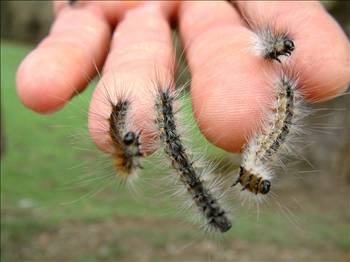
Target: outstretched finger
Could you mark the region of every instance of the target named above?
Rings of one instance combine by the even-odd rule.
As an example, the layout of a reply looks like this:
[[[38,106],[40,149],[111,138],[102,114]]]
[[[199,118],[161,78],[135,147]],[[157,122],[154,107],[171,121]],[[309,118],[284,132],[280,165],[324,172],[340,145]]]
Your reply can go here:
[[[48,36],[23,60],[17,72],[17,92],[24,105],[35,111],[43,113],[57,110],[62,107],[72,96],[83,89],[94,76],[96,72],[96,68],[101,66],[107,53],[110,40],[111,31],[109,26],[98,8],[88,7],[76,9],[67,7],[60,12],[53,25]]]
[[[288,32],[293,33],[297,28],[298,22],[289,22],[297,17],[303,17],[302,10],[306,8],[315,20],[311,19],[309,29],[294,35],[296,49],[288,59],[293,69],[299,75],[299,81],[308,99],[315,101],[329,98],[340,93],[349,82],[349,45],[346,38],[332,18],[327,15],[318,3],[303,3],[304,7],[298,7],[297,3],[257,2],[239,2],[240,14],[243,14],[242,20],[237,20],[238,12],[226,2],[205,2],[200,5],[194,2],[184,2],[180,10],[180,25],[181,35],[187,49],[186,53],[192,74],[192,84],[191,89],[194,112],[200,128],[204,135],[216,145],[229,151],[239,151],[252,132],[261,126],[263,113],[268,105],[273,93],[272,87],[279,63],[266,60],[255,53],[252,39],[256,38],[255,28],[248,28],[252,21],[261,21],[261,17],[267,17],[272,20],[271,12],[276,9],[273,25],[281,27],[288,22]],[[197,13],[197,20],[210,25],[201,29],[192,25],[194,20],[190,17],[192,13]],[[266,9],[264,4],[275,5],[280,4],[284,8]],[[330,50],[329,39],[335,40],[334,49]],[[212,16],[218,17],[219,24],[210,22]],[[315,40],[311,32],[320,32]],[[254,9],[249,9],[254,5],[259,6]],[[323,32],[322,26],[328,29]],[[299,16],[290,16],[297,13]],[[208,13],[212,14],[207,18]],[[247,24],[243,19],[247,19]]]
[[[179,13],[181,37],[185,45],[186,55],[192,75],[191,91],[193,108],[199,127],[208,140],[227,151],[239,151],[245,142],[247,137],[258,125],[263,113],[263,105],[267,104],[271,90],[265,80],[265,72],[260,69],[264,67],[264,62],[249,51],[249,45],[253,34],[245,25],[239,14],[228,2],[222,1],[198,2],[194,1],[188,2],[182,2]]]
[[[112,105],[116,104],[122,99],[126,97],[130,103],[130,115],[132,115],[132,122],[128,124],[141,132],[141,144],[150,144],[152,139],[153,127],[152,117],[154,114],[154,100],[153,93],[149,91],[154,87],[154,83],[158,81],[157,76],[161,75],[167,78],[172,77],[168,72],[173,72],[174,56],[172,45],[172,35],[168,20],[170,14],[176,6],[176,4],[163,3],[159,2],[151,2],[135,8],[126,13],[125,17],[118,25],[114,33],[110,52],[108,55],[100,81],[96,87],[91,101],[89,115],[89,130],[92,138],[96,145],[101,149],[108,152],[112,152],[111,143],[108,133],[110,125],[107,120],[112,112]],[[142,148],[143,153],[150,153],[151,149]]]

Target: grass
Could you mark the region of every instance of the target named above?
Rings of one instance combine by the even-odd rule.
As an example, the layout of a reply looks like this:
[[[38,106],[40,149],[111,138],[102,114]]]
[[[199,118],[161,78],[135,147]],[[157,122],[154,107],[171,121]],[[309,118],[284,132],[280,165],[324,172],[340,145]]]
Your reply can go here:
[[[40,249],[41,238],[52,238],[52,245],[62,254],[66,247],[63,240],[55,242],[56,231],[67,228],[76,234],[69,237],[79,237],[84,244],[88,237],[94,238],[96,233],[82,232],[96,225],[106,233],[100,238],[107,243],[108,259],[123,258],[129,260],[134,254],[130,254],[132,245],[140,245],[140,253],[144,246],[154,251],[149,256],[152,261],[161,261],[169,256],[165,250],[173,243],[204,242],[206,238],[188,223],[184,223],[174,210],[173,200],[159,197],[159,191],[165,190],[157,172],[152,166],[152,159],[148,161],[143,176],[153,178],[154,186],[145,183],[140,197],[134,199],[128,191],[113,181],[100,193],[90,197],[82,197],[103,186],[98,182],[94,181],[83,187],[78,187],[77,178],[82,177],[89,179],[86,175],[87,171],[95,176],[104,172],[98,164],[101,158],[106,160],[89,141],[87,135],[83,136],[81,130],[86,130],[87,119],[85,115],[92,92],[91,86],[80,97],[75,99],[59,112],[48,115],[38,115],[23,107],[17,97],[15,89],[15,72],[20,62],[32,47],[24,46],[8,42],[1,42],[1,107],[6,139],[6,151],[1,160],[1,251],[2,260],[28,260],[45,259],[50,256],[35,251],[37,247],[42,253],[45,248]],[[254,212],[240,209],[235,218],[235,226],[220,244],[221,252],[236,251],[231,244],[240,241],[245,245],[254,245],[258,253],[260,245],[263,255],[265,246],[289,249],[308,247],[314,255],[318,253],[326,242],[336,254],[341,255],[350,249],[350,231],[348,223],[340,223],[337,216],[320,216],[320,211],[299,210],[298,216],[302,223],[306,222],[309,227],[300,232],[283,216],[275,210],[264,212],[262,219],[257,223]],[[66,254],[77,261],[98,261],[100,257],[86,246],[78,253],[68,250]],[[78,145],[88,149],[82,151],[75,148],[68,138],[80,133],[83,139],[78,140]],[[117,235],[105,240],[110,234],[109,221],[119,220],[122,226],[115,225]],[[16,252],[20,246],[24,250],[26,246],[35,247],[32,252],[23,251],[19,256]],[[212,155],[224,155],[222,151],[209,146],[209,150]],[[180,253],[174,259],[187,258],[185,254]],[[204,146],[205,141],[201,139],[200,145]],[[81,165],[85,168],[76,167]]]
[[[138,205],[132,204],[133,200],[126,197],[126,192],[122,187],[118,193],[118,198],[124,199],[117,205],[113,205],[115,189],[111,187],[108,193],[104,193],[99,197],[94,197],[68,205],[61,204],[79,199],[84,194],[96,189],[95,184],[80,189],[74,187],[74,182],[68,183],[76,178],[83,176],[86,170],[72,167],[79,165],[84,159],[84,153],[93,158],[99,158],[99,153],[93,153],[94,146],[90,144],[81,146],[92,150],[87,153],[74,149],[71,142],[66,138],[80,132],[86,125],[87,119],[77,110],[76,105],[68,104],[62,111],[49,115],[39,115],[24,108],[19,101],[15,92],[15,71],[20,61],[29,50],[29,48],[3,43],[1,51],[1,62],[2,66],[1,79],[2,105],[4,112],[4,125],[6,129],[6,152],[2,160],[2,178],[3,208],[8,209],[16,208],[20,200],[29,199],[35,207],[40,209],[48,215],[47,219],[51,220],[70,218],[91,218],[110,215],[114,213],[122,213],[126,215],[138,213],[143,209]],[[91,88],[83,94],[83,98],[78,100],[81,110],[87,112],[89,98],[91,94]],[[69,186],[73,186],[73,190],[67,190]],[[63,125],[67,127],[59,127]]]

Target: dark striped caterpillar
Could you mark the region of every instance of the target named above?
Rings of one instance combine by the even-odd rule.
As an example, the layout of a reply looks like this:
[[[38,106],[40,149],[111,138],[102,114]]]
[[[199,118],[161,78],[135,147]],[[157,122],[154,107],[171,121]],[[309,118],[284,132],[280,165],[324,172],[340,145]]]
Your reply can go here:
[[[226,212],[220,205],[217,198],[214,197],[212,192],[207,188],[205,186],[204,182],[201,178],[201,175],[195,166],[191,156],[181,140],[181,136],[178,132],[178,127],[175,120],[174,113],[174,108],[175,94],[168,88],[163,89],[158,86],[158,91],[155,108],[157,113],[156,119],[156,123],[158,130],[160,139],[164,147],[164,150],[167,156],[171,161],[173,168],[176,170],[180,177],[181,182],[185,185],[195,204],[201,213],[205,218],[209,226],[222,232],[228,231],[232,226],[230,221],[227,216]]]
[[[143,155],[140,150],[140,140],[139,142],[140,133],[136,134],[136,133],[127,129],[126,120],[128,111],[130,107],[130,103],[127,99],[119,101],[116,105],[112,105],[112,111],[109,118],[109,132],[112,142],[114,150],[114,166],[117,171],[118,175],[125,179],[134,174],[138,168],[142,168],[140,163],[140,159]]]

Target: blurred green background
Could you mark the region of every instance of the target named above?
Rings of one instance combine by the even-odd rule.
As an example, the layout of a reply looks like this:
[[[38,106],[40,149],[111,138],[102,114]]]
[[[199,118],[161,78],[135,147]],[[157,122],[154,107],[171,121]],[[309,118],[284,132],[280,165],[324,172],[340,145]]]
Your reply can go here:
[[[350,172],[349,125],[350,99],[346,96],[314,107],[330,110],[320,115],[316,115],[309,121],[342,128],[312,135],[313,145],[304,152],[315,168],[302,163],[285,174],[281,174],[276,191],[277,196],[261,206],[258,213],[256,206],[242,205],[234,193],[229,204],[234,213],[234,225],[231,231],[222,237],[211,237],[202,233],[197,226],[189,222],[190,213],[178,213],[178,202],[169,196],[164,174],[168,170],[155,167],[156,156],[147,160],[145,171],[141,175],[140,192],[135,194],[118,184],[109,165],[109,158],[98,151],[89,140],[86,128],[86,113],[93,88],[89,88],[79,97],[74,99],[62,111],[49,115],[38,115],[23,107],[16,96],[15,85],[15,73],[20,62],[46,32],[51,18],[50,3],[38,1],[1,1],[1,130],[3,138],[1,160],[1,261],[232,261],[271,260],[345,261],[350,258],[350,221],[349,182]],[[198,146],[208,148],[210,158],[219,159],[223,162],[237,161],[236,157],[213,148],[202,139]],[[338,14],[339,21],[346,22],[343,8],[332,2],[328,4],[330,10]],[[14,30],[25,25],[28,30],[24,33]],[[10,15],[19,12],[17,19]]]

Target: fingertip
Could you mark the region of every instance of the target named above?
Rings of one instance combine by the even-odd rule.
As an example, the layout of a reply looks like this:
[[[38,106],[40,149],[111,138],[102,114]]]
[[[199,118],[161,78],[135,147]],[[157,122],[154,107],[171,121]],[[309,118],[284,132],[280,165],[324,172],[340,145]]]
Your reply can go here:
[[[34,50],[23,60],[18,69],[16,78],[17,86],[17,92],[23,104],[34,111],[42,113],[52,112],[62,108],[67,101],[75,94],[83,90],[96,73],[96,69],[101,66],[105,58],[109,45],[111,32],[107,22],[100,16],[86,9],[76,10],[67,10],[62,11],[51,28],[50,35],[45,38],[35,50]],[[74,24],[71,23],[74,18]]]
[[[240,71],[238,67],[237,72],[248,79],[243,82],[238,77],[226,73],[220,76],[205,80],[203,77],[201,80],[194,79],[192,86],[194,88],[202,87],[207,84],[212,86],[216,85],[216,92],[202,95],[194,91],[192,100],[196,120],[201,131],[210,142],[223,149],[230,152],[240,152],[247,141],[252,134],[261,127],[265,111],[269,104],[269,99],[271,95],[271,91],[268,85],[264,82],[264,78],[262,74],[249,74],[249,68],[243,68]]]
[[[215,7],[216,2],[206,2],[202,4],[194,2],[185,2],[180,9],[180,22],[181,36],[187,47],[186,54],[192,75],[191,89],[193,109],[198,125],[202,133],[210,142],[223,149],[232,152],[239,152],[255,129],[259,128],[263,113],[268,104],[271,91],[265,80],[265,73],[262,69],[264,61],[256,57],[250,50],[251,40],[254,34],[243,25],[245,25],[235,9],[227,3],[220,1],[220,9]],[[190,12],[195,12],[197,20],[201,18],[200,23],[195,22]]]
[[[297,35],[298,41],[293,60],[297,69],[300,73],[300,81],[305,90],[308,100],[315,102],[328,100],[342,93],[350,83],[350,43],[342,29],[332,17],[322,9],[314,11],[312,22],[305,28],[300,28]],[[311,35],[312,32],[318,32],[314,35]]]
[[[299,71],[303,72],[299,80],[300,81],[300,85],[307,100],[312,103],[319,102],[323,102],[334,98],[340,95],[346,91],[350,83],[350,70],[349,63],[344,63],[346,62],[343,58],[339,59],[335,59],[330,57],[326,57],[316,60],[315,58],[315,62],[322,65],[323,64],[328,66],[322,66],[316,67],[312,65],[308,65],[300,66],[302,64],[299,64]]]
[[[257,57],[246,48],[250,45],[251,32],[243,27],[226,27],[219,29],[213,30],[197,40],[205,44],[206,48],[202,49],[196,48],[195,53],[202,59],[210,62],[200,64],[196,62],[191,64],[193,71],[193,78],[191,87],[192,99],[194,111],[199,127],[206,138],[217,146],[231,152],[239,152],[251,134],[260,127],[264,112],[269,104],[271,93],[270,79],[265,76],[271,76],[271,73],[266,71],[272,68],[267,67],[263,70],[265,62]],[[221,39],[216,41],[216,45],[210,45],[212,39]]]
[[[41,54],[39,50],[34,50],[24,59],[17,70],[16,79],[17,93],[23,105],[38,113],[47,113],[56,111],[63,107],[65,103],[70,97],[71,93],[65,92],[66,88],[63,82],[58,80],[63,78],[64,76],[58,72],[54,66],[47,66],[43,67],[42,56],[46,54]]]
[[[117,104],[121,99],[125,99],[130,102],[130,106],[128,110],[126,122],[133,132],[140,133],[141,147],[142,154],[149,155],[155,151],[155,135],[153,117],[154,104],[153,97],[153,93],[148,91],[154,87],[149,78],[150,70],[145,68],[136,72],[136,75],[132,73],[120,72],[117,79],[114,72],[110,71],[105,73],[94,90],[89,109],[88,126],[90,136],[95,145],[104,152],[112,154],[114,150],[109,133],[110,125],[108,121],[112,112],[112,106]]]

